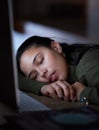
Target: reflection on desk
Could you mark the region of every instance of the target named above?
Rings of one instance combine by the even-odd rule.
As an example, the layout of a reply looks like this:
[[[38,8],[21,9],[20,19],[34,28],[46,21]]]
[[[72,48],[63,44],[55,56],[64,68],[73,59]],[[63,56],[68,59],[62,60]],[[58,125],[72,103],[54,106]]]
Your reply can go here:
[[[76,108],[85,106],[87,105],[83,102],[67,102],[63,100],[50,98],[50,97],[43,96],[39,96],[32,93],[27,92],[28,95],[34,98],[43,103],[47,106],[55,110],[56,109],[62,109],[67,108],[65,109],[70,108]],[[99,106],[92,105],[88,105],[91,107],[97,110],[99,110]]]

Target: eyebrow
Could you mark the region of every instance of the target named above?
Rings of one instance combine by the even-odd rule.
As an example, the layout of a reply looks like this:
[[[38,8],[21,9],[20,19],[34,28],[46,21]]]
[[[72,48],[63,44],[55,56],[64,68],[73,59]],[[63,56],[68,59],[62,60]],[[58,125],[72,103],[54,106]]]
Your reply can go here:
[[[38,55],[41,54],[39,53],[41,52],[37,53],[32,62],[34,64]],[[26,76],[29,78],[32,72],[31,72]]]

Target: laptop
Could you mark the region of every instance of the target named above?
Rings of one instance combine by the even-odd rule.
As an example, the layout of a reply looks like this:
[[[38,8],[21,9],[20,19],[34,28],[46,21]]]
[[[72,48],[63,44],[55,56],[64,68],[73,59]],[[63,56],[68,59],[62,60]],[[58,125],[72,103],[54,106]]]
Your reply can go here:
[[[0,61],[1,59],[0,65],[1,69],[0,70],[0,79],[1,83],[0,88],[0,101],[7,104],[8,105],[20,112],[23,111],[32,111],[47,110],[51,110],[47,106],[35,99],[31,97],[19,90],[18,85],[17,67],[16,66],[16,58],[14,50],[14,46],[12,34],[13,32],[13,18],[12,5],[12,1],[10,0],[0,0],[0,14],[1,12],[0,19]]]

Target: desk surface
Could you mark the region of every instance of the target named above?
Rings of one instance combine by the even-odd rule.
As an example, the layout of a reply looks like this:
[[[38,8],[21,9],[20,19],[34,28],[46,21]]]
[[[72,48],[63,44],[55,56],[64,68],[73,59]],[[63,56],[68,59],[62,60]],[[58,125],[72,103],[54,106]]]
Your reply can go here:
[[[63,100],[50,98],[50,97],[43,96],[39,96],[31,93],[28,93],[30,96],[45,104],[47,106],[51,108],[52,109],[61,109],[65,108],[78,107],[86,105],[84,103],[76,102],[77,103],[73,102],[67,102]]]
[[[67,102],[63,100],[50,98],[50,97],[43,96],[39,96],[31,93],[26,93],[28,94],[32,97],[43,103],[47,106],[53,109],[62,109],[67,108],[65,109],[71,108],[75,108],[79,107],[86,106],[86,104],[82,102]],[[91,107],[97,110],[99,110],[99,106],[92,105],[88,105]]]
[[[50,98],[50,97],[43,96],[39,96],[32,93],[28,93],[26,92],[28,95],[38,100],[39,101],[52,109],[57,109],[72,108],[81,107],[87,105],[85,103],[81,102],[67,102],[63,100]],[[0,115],[7,114],[12,114],[16,112],[11,108],[7,106],[7,105],[2,103],[1,101],[0,104]],[[91,107],[97,110],[99,110],[99,106],[92,105],[88,105]]]
[[[34,98],[43,103],[47,106],[55,110],[56,109],[62,109],[66,108],[66,109],[70,108],[74,108],[81,107],[87,105],[85,103],[77,102],[67,102],[63,100],[57,99],[53,99],[49,97],[41,96],[36,95],[31,93],[26,93],[29,95]],[[15,114],[15,111],[14,110],[10,108],[6,105],[0,102],[0,125],[5,123],[7,122],[3,119],[5,118],[1,118],[5,115],[8,115]],[[99,106],[94,106],[90,105],[90,107],[95,108],[93,109],[99,110]]]

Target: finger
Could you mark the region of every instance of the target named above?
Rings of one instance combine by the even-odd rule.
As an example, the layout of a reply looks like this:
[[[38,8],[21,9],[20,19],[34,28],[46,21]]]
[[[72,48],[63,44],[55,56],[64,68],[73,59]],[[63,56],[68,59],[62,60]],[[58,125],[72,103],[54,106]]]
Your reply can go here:
[[[54,98],[55,97],[56,99],[56,92],[55,91],[51,91],[47,94],[51,97]]]
[[[55,83],[54,86],[54,88],[58,97],[61,99],[65,96],[64,95],[63,91],[61,87],[58,83]]]
[[[62,81],[59,81],[58,83],[61,87],[63,92],[64,98],[64,100],[68,101],[70,98],[69,99],[70,93],[69,88],[67,84]]]
[[[74,87],[70,86],[69,85],[70,91],[70,98],[72,101],[75,96],[76,95]]]
[[[50,96],[51,98],[51,94],[52,95],[56,95],[56,93],[52,86],[50,86],[52,85],[48,86],[47,85],[46,90],[44,94],[47,96]],[[53,97],[54,96],[52,96],[52,97]]]
[[[55,99],[59,99],[59,98],[56,94],[52,95],[54,94],[49,94],[50,97]]]
[[[52,84],[52,87],[58,97],[61,98],[63,94],[62,92],[62,88],[57,84],[59,83],[56,83]]]
[[[67,82],[65,80],[64,83],[68,86],[70,93],[70,100],[74,100],[72,99],[75,98],[76,92],[74,87]]]

